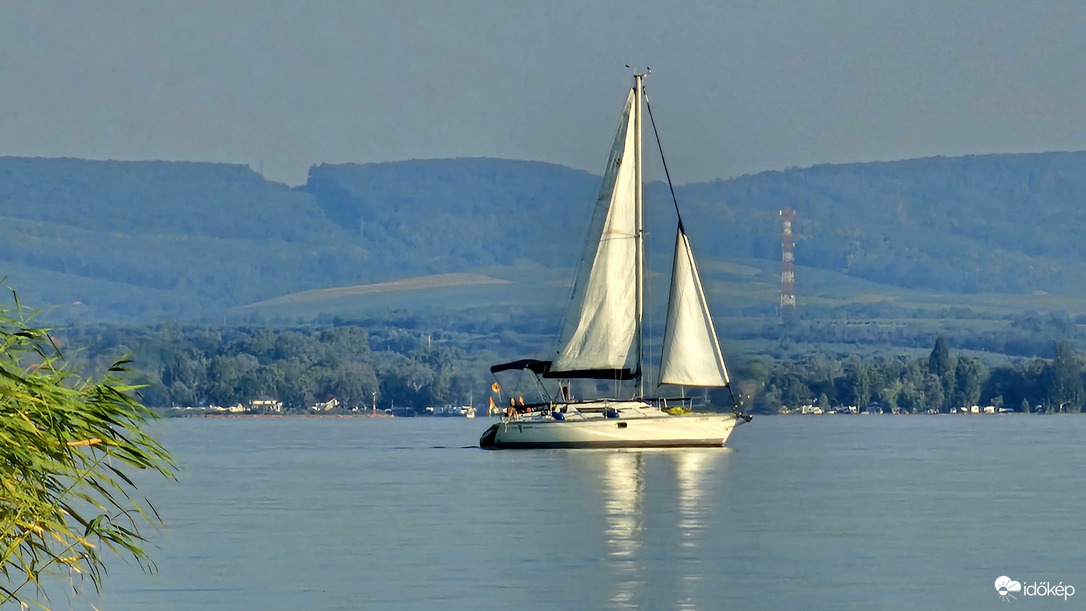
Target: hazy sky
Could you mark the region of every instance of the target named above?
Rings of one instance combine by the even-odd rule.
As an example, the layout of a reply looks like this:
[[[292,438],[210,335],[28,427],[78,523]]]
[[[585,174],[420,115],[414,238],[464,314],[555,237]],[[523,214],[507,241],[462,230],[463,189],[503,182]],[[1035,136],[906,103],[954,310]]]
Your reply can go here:
[[[674,180],[685,183],[813,164],[979,153],[1086,150],[1086,1],[826,0],[694,1],[501,0],[313,2],[263,0],[39,2],[0,0],[0,155],[209,161],[248,164],[272,179],[299,185],[312,164],[478,156],[540,160],[601,173],[633,64],[653,67],[648,88]]]

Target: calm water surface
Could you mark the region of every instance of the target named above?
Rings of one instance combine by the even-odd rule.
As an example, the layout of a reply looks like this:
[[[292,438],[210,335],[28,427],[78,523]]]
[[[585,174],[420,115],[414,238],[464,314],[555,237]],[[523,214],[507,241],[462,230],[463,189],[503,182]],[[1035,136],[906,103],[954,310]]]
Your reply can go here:
[[[1020,597],[1010,603],[1019,608],[1083,608],[1086,603],[1086,472],[1083,465],[1086,416],[761,417],[735,431],[727,449],[635,451],[484,451],[473,447],[489,420],[325,418],[177,419],[155,425],[182,465],[178,483],[149,479],[143,486],[169,527],[151,538],[159,573],[150,575],[115,561],[100,597],[52,600],[58,607],[120,609],[734,609],[1009,609],[992,586],[997,576],[1074,585],[1082,591],[1069,601]]]

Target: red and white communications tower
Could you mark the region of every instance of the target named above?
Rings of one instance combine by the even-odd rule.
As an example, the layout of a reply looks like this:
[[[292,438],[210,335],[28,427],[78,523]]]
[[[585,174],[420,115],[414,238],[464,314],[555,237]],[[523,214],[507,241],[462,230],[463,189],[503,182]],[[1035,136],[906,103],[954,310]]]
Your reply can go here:
[[[780,301],[781,315],[784,316],[787,308],[794,312],[796,307],[796,298],[794,264],[794,244],[792,230],[792,226],[795,215],[795,211],[787,207],[780,211],[782,226],[782,255],[781,278],[781,290]]]

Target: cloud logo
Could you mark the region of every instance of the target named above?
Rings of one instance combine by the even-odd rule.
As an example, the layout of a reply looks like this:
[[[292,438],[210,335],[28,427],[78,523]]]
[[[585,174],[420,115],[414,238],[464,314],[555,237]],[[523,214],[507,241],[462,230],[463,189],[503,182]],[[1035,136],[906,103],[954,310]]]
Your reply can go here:
[[[1001,576],[996,579],[994,585],[998,594],[1003,600],[1008,602],[1012,598],[1017,598],[1011,593],[1016,592],[1021,592],[1022,588],[1020,582],[1013,580],[1007,576]]]

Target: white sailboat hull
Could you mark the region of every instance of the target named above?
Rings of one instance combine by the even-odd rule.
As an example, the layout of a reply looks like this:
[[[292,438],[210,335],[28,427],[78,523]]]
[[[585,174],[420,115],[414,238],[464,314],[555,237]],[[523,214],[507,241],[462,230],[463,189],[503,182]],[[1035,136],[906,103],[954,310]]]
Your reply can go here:
[[[722,447],[739,419],[733,414],[706,414],[674,416],[659,412],[655,415],[630,418],[599,418],[571,421],[560,421],[548,417],[507,419],[490,427],[480,439],[480,447],[491,449],[566,448],[681,447]]]

